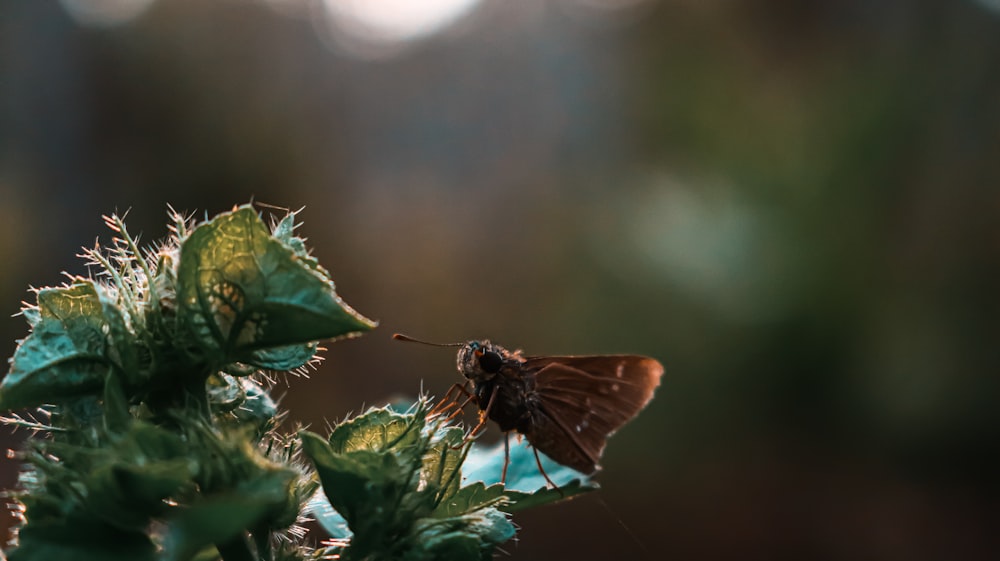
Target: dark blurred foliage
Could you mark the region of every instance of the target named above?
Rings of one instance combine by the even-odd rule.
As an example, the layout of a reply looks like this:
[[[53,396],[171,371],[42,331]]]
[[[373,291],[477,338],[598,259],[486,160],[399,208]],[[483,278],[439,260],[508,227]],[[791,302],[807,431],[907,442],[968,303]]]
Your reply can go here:
[[[425,390],[439,395],[457,379],[451,351],[392,343],[393,330],[440,342],[487,336],[534,354],[634,352],[657,356],[668,368],[652,406],[609,442],[600,494],[517,516],[520,540],[507,546],[514,559],[989,559],[1000,553],[1000,501],[995,487],[1000,433],[1000,18],[996,1],[867,0],[751,1],[650,0],[618,9],[582,8],[583,0],[485,0],[452,29],[381,57],[355,56],[304,12],[289,18],[253,0],[160,0],[128,24],[100,29],[77,25],[56,2],[4,0],[0,6],[0,263],[0,310],[14,314],[28,287],[59,283],[61,270],[84,274],[76,248],[109,237],[98,217],[130,208],[129,223],[149,243],[165,235],[166,205],[212,214],[251,199],[304,210],[304,231],[348,302],[383,325],[363,339],[332,345],[321,369],[280,389],[294,420],[322,425],[363,407]],[[8,357],[27,329],[21,317],[0,323]],[[15,465],[3,463],[3,485],[13,485]]]

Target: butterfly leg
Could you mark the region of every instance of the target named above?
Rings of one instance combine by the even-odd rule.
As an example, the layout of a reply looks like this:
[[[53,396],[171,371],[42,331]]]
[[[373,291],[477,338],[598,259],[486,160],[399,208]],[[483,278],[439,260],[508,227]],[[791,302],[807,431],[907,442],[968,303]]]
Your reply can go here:
[[[450,411],[456,404],[457,400],[457,396],[453,395],[457,392],[460,394],[468,394],[468,393],[464,385],[456,384],[452,385],[444,395],[427,414],[430,416],[438,416],[447,411]]]
[[[546,473],[542,465],[539,454],[537,448],[532,447],[536,461],[537,466],[541,474],[549,485],[561,494],[562,496],[563,494],[561,490],[549,477]]]
[[[479,422],[469,433],[468,439],[475,438],[484,429],[489,418],[490,413],[496,400],[497,394],[500,392],[494,391],[491,395],[485,409],[482,409],[479,414]]]
[[[504,447],[504,462],[501,475],[501,479],[500,483],[505,485],[506,477],[510,461],[509,438],[509,432],[505,432],[503,437]]]
[[[474,399],[474,395],[469,395],[461,404],[457,405],[455,411],[448,416],[445,420],[445,422],[449,422],[453,420],[462,413],[465,407],[468,403]]]
[[[461,410],[471,401],[473,394],[470,393],[467,388],[469,381],[461,385],[456,383],[448,390],[444,396],[429,412],[427,416],[441,416],[449,413],[446,422],[451,420],[458,415]],[[458,397],[462,395],[466,396],[466,400],[460,404],[458,402]]]

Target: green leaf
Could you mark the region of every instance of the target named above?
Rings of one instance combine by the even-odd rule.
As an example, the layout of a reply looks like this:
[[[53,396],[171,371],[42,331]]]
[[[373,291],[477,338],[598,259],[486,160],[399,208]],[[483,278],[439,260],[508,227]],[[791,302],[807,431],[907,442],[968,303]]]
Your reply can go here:
[[[421,415],[398,413],[388,408],[371,410],[353,419],[338,424],[329,437],[329,443],[333,453],[342,454],[358,450],[371,450],[382,451],[394,447],[402,448],[413,445],[420,439],[423,422]]]
[[[532,447],[525,440],[511,443],[504,495],[509,501],[499,507],[506,512],[513,512],[566,499],[576,495],[598,489],[598,485],[586,476],[566,466],[562,466],[540,453],[543,468],[550,479],[557,485],[558,489],[549,488],[543,475],[539,472]],[[465,463],[463,472],[465,481],[480,481],[489,486],[499,483],[503,468],[505,454],[502,443],[490,448],[474,445]]]
[[[126,385],[130,387],[136,387],[145,383],[148,371],[140,367],[139,351],[142,347],[138,339],[129,326],[123,310],[119,303],[107,296],[103,290],[98,292],[102,314],[105,324],[102,328],[107,330],[108,345],[105,350],[107,358],[116,366]]]
[[[133,418],[130,414],[128,400],[116,374],[112,370],[107,376],[105,381],[103,407],[105,430],[112,433],[119,433],[127,431],[127,427]]]
[[[448,497],[440,503],[433,513],[435,517],[444,518],[456,516],[472,512],[484,508],[503,504],[508,500],[504,492],[504,485],[497,483],[487,487],[481,480],[472,484],[462,487],[454,494]]]
[[[60,456],[66,467],[73,466],[82,473],[82,481],[72,483],[74,488],[83,491],[87,508],[96,516],[113,525],[126,530],[142,530],[148,523],[150,518],[163,514],[168,510],[164,500],[183,488],[192,486],[192,480],[197,468],[196,460],[188,455],[189,449],[181,437],[161,427],[134,420],[126,432],[112,435],[102,447],[62,446],[52,450],[55,455]]]
[[[248,205],[199,226],[182,242],[177,282],[179,317],[209,360],[219,364],[236,361],[245,362],[267,368],[279,363],[287,369],[289,355],[308,360],[313,354],[306,349],[313,341],[359,334],[374,327],[374,323],[355,312],[336,295],[333,283],[323,269],[303,258],[299,249],[281,241],[289,236],[273,237],[254,209]],[[298,354],[286,349],[276,352],[274,348],[300,346]]]
[[[289,561],[312,557],[295,530],[287,542],[274,541],[275,533],[295,523],[305,498],[314,495],[321,480],[336,491],[333,500],[368,537],[371,551],[382,543],[406,542],[416,519],[432,511],[435,497],[457,491],[459,452],[442,443],[459,441],[442,431],[433,450],[423,414],[404,416],[383,412],[340,428],[329,440],[302,437],[320,468],[315,478],[299,462],[300,443],[273,430],[280,414],[258,370],[296,368],[314,359],[320,340],[356,335],[375,326],[340,300],[328,273],[308,252],[303,240],[295,235],[295,213],[290,213],[269,231],[252,207],[244,206],[193,229],[177,214],[174,239],[155,249],[157,258],[140,250],[118,216],[105,219],[120,235],[111,247],[85,251],[92,262],[106,267],[109,281],[74,280],[70,286],[37,291],[37,305],[23,311],[32,331],[15,352],[9,375],[0,384],[0,409],[49,404],[50,436],[27,443],[17,499],[24,506],[27,520],[12,560],[60,559],[153,561],[205,559]]]
[[[332,507],[324,492],[320,488],[307,503],[306,510],[329,535],[332,539],[339,540],[348,539],[353,535],[344,517]]]
[[[495,509],[490,508],[476,511],[464,517],[469,524],[470,531],[478,535],[483,542],[492,545],[497,545],[511,539],[515,533],[515,527],[509,520],[508,516]]]
[[[189,458],[191,454],[190,446],[185,438],[163,427],[157,426],[145,422],[135,421],[129,426],[129,437],[124,443],[119,445],[124,451],[115,455],[122,458],[130,458],[139,463],[145,463],[151,460],[170,460],[176,458]]]
[[[461,482],[461,464],[467,454],[469,446],[465,441],[465,431],[458,427],[446,427],[436,431],[432,438],[432,444],[423,458],[420,476],[420,484],[426,491],[435,495],[434,503],[440,503],[447,500],[459,490]]]
[[[87,507],[96,515],[114,526],[128,530],[140,531],[146,528],[150,519],[167,511],[167,506],[163,501],[189,482],[191,477],[190,460],[178,459],[141,465],[129,465],[115,464],[102,466],[88,475],[86,486],[88,490]]]
[[[186,561],[203,549],[210,545],[222,542],[228,542],[240,536],[245,530],[268,512],[273,506],[254,498],[234,494],[226,496],[218,496],[182,510],[170,521],[164,543],[163,561]]]
[[[214,411],[218,413],[228,413],[238,409],[246,401],[247,395],[242,383],[245,378],[238,378],[222,372],[218,372],[209,376],[206,381],[206,387],[209,399]]]
[[[493,508],[484,508],[465,515],[444,519],[425,519],[418,522],[414,531],[413,550],[408,552],[407,559],[420,560],[487,560],[492,558],[493,548],[513,537],[516,529],[505,514]]]
[[[278,405],[263,386],[254,379],[247,377],[237,378],[221,372],[209,377],[207,381],[209,400],[214,412],[229,415],[225,418],[262,429],[269,426],[270,422],[278,415]]]
[[[341,424],[334,443],[328,450],[334,453],[348,453],[371,448],[375,450],[388,450],[390,442],[393,446],[411,447],[416,446],[411,437],[418,434],[412,427],[414,414],[404,415],[387,408],[383,410],[374,410],[356,419]],[[460,482],[460,464],[464,454],[463,440],[465,431],[455,426],[439,431],[434,438],[434,442],[422,458],[418,484],[423,490],[414,502],[430,504],[436,500],[426,494],[437,495],[436,502],[443,502],[456,493]],[[346,538],[353,535],[344,517],[332,507],[324,494],[320,492],[310,500],[309,509],[321,525],[335,538]],[[454,509],[446,511],[441,508],[442,517],[466,513],[469,509],[462,510]],[[415,514],[422,514],[431,507],[418,504],[412,505]],[[464,499],[459,499],[458,503],[464,503]]]
[[[385,408],[371,410],[360,416],[337,426],[327,441],[307,430],[300,433],[304,452],[313,462],[325,493],[331,505],[345,520],[352,534],[350,550],[358,559],[380,551],[384,554],[406,543],[405,537],[416,520],[433,512],[439,481],[433,477],[448,473],[449,461],[440,462],[426,473],[424,463],[430,455],[432,433],[424,430],[425,410],[418,405],[408,414],[401,414]],[[336,526],[336,520],[331,518],[331,526]]]
[[[294,472],[279,469],[246,482],[231,492],[217,494],[187,507],[179,508],[174,516],[170,518],[164,543],[165,561],[185,561],[209,545],[237,543],[247,530],[273,528],[276,517],[283,517],[283,512],[287,509]]]
[[[69,287],[49,288],[39,290],[37,314],[32,332],[18,347],[11,362],[11,369],[0,385],[0,409],[16,409],[41,405],[90,394],[99,394],[112,361],[109,357],[109,333],[118,333],[122,327],[109,325],[104,316],[104,307],[95,285],[89,280],[79,280]]]
[[[19,546],[9,553],[9,561],[45,561],[62,560],[85,561],[152,561],[157,558],[155,546],[144,532],[128,531],[117,529],[91,516],[81,513],[77,513],[62,520],[28,524],[20,529],[18,536]]]
[[[512,513],[568,499],[581,494],[597,490],[599,488],[597,484],[592,482],[583,482],[575,480],[556,489],[551,488],[539,489],[530,493],[526,493],[515,491],[506,491],[504,494],[508,501],[499,507],[503,512]]]
[[[297,368],[310,361],[318,350],[319,345],[313,341],[298,345],[291,345],[259,350],[254,352],[252,362],[256,367],[278,371],[291,370]]]
[[[408,466],[402,464],[394,453],[357,449],[342,453],[336,452],[330,444],[317,435],[308,431],[301,431],[301,436],[304,453],[313,461],[324,490],[332,506],[342,514],[355,534],[365,534],[365,529],[372,524],[385,524],[386,513],[397,505],[406,491],[414,485],[414,471]]]
[[[485,486],[481,481],[460,489],[461,465],[469,450],[464,431],[457,427],[425,426],[426,409],[421,401],[404,414],[388,408],[372,410],[357,418],[338,425],[328,441],[306,431],[301,432],[304,452],[313,460],[330,505],[325,505],[322,494],[314,495],[309,509],[332,536],[349,544],[336,550],[344,559],[471,560],[490,560],[494,547],[514,536],[514,529],[506,514],[495,508],[509,499],[501,485]]]

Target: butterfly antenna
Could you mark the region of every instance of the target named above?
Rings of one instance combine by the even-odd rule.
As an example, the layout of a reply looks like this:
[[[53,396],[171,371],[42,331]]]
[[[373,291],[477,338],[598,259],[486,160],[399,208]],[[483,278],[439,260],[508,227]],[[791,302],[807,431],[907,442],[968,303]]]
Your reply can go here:
[[[455,347],[462,346],[466,343],[435,343],[416,339],[400,333],[394,333],[391,339],[422,344],[431,346],[446,347]]]

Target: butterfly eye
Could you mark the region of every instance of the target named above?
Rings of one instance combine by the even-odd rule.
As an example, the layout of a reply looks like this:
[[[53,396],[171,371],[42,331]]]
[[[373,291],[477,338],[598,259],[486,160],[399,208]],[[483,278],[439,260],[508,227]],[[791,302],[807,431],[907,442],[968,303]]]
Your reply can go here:
[[[483,371],[489,373],[495,373],[499,371],[503,363],[503,359],[499,353],[488,351],[479,355],[479,364]]]

